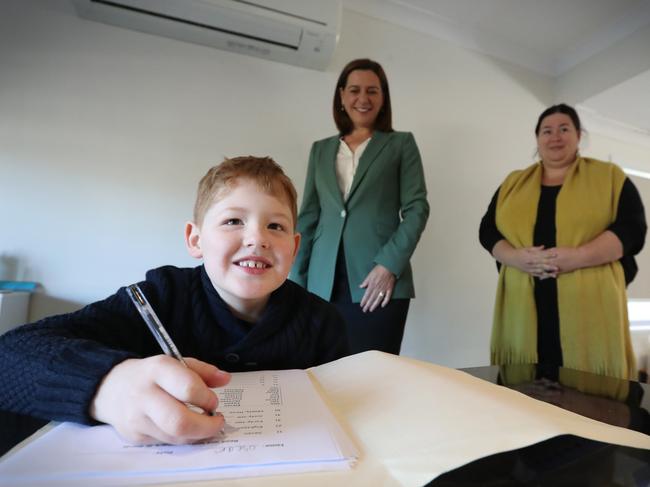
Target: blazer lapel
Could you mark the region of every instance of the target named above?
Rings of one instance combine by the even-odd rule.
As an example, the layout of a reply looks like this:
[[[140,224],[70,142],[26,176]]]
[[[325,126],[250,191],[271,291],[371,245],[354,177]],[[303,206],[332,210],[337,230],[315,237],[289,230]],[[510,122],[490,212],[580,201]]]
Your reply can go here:
[[[348,202],[351,198],[366,172],[376,158],[389,140],[389,134],[377,131],[373,133],[371,140],[362,155],[355,173],[348,198]]]

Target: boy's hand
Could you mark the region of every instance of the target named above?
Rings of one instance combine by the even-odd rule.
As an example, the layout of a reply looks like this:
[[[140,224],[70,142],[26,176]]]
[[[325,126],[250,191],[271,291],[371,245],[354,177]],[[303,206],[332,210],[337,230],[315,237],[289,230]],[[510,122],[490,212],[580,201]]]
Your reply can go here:
[[[217,436],[224,427],[224,417],[218,413],[214,416],[198,413],[189,409],[185,403],[194,405],[209,412],[215,410],[218,404],[218,398],[210,388],[226,385],[230,380],[230,374],[199,360],[187,358],[188,368],[177,360],[164,355],[141,359],[129,359],[115,366],[103,379],[91,404],[90,415],[98,421],[113,425],[121,436],[131,442],[139,444],[161,442],[172,444],[189,443]]]

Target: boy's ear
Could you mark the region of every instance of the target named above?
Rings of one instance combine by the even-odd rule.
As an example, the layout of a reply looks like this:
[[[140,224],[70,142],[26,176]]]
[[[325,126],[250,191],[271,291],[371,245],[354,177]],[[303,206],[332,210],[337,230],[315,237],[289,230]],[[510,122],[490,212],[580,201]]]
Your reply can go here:
[[[295,246],[293,254],[293,259],[295,262],[295,259],[299,250],[300,246],[301,238],[301,234],[296,232],[294,235],[294,240]]]
[[[203,256],[200,244],[200,230],[198,226],[194,223],[190,221],[186,223],[185,232],[185,241],[186,245],[189,255],[200,260]]]

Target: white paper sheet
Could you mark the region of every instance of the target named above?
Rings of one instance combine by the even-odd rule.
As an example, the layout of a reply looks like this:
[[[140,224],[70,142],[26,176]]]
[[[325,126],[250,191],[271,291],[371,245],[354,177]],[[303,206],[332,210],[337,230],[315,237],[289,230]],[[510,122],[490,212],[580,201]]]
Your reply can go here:
[[[314,388],[306,372],[297,370],[236,373],[227,387],[215,390],[220,398],[220,410],[225,416],[227,425],[223,436],[200,444],[175,446],[171,445],[136,446],[125,443],[111,426],[87,427],[65,422],[0,463],[0,477],[12,485],[88,485],[89,480],[104,485],[119,485],[177,480],[228,478],[349,468],[357,454]]]

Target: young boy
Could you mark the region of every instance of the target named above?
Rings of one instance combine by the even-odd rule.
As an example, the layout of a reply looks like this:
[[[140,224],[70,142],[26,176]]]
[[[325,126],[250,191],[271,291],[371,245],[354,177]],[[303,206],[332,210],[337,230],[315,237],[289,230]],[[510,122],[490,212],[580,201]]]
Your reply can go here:
[[[209,389],[229,383],[229,371],[304,368],[331,361],[348,354],[343,322],[333,306],[286,279],[301,241],[296,231],[296,189],[282,170],[271,158],[237,157],[210,169],[200,182],[192,221],[186,224],[185,239],[189,254],[204,263],[196,268],[161,267],[147,272],[146,280],[139,285],[182,354],[187,357],[188,367],[163,354],[123,287],[113,295],[73,313],[50,317],[11,331],[0,337],[0,408],[42,418],[92,424],[99,422],[112,424],[124,438],[137,443],[157,442],[182,443],[214,437],[223,428],[223,416],[194,413],[184,402],[212,412],[217,406],[217,396]]]

